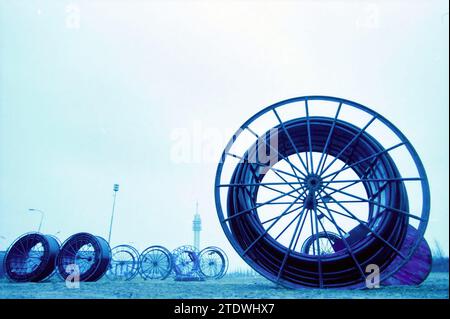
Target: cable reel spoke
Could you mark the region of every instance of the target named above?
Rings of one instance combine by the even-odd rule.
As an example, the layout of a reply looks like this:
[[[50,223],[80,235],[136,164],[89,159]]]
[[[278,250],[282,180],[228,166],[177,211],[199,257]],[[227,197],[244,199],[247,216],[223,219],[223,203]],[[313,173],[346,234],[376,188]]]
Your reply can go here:
[[[119,245],[114,247],[111,251],[112,255],[111,261],[106,275],[109,279],[114,280],[123,280],[128,281],[134,278],[138,274],[139,268],[139,252],[133,247],[129,245]]]
[[[173,264],[173,260],[172,255],[169,250],[162,246],[156,245],[147,248],[140,254],[139,259],[139,272],[142,278],[146,280],[164,280],[169,276],[172,271]]]

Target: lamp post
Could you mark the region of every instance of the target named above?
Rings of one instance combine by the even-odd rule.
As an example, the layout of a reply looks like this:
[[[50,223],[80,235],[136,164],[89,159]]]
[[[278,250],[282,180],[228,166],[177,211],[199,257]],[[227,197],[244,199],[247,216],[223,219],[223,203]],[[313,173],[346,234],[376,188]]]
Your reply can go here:
[[[113,204],[111,218],[109,232],[108,239],[108,243],[110,243],[111,236],[113,223],[115,207],[116,197],[116,195],[119,189],[119,184],[114,184],[113,191],[114,191],[113,198]]]
[[[41,229],[44,217],[44,211],[38,209],[32,208],[30,208],[29,211],[32,212],[39,212],[41,215],[40,223],[39,225],[38,232],[41,232]]]

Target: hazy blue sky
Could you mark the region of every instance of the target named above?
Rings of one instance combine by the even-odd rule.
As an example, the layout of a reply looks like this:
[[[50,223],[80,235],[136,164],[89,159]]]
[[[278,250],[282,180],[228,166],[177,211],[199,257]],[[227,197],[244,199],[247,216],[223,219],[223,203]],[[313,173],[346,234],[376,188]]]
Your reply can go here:
[[[20,234],[37,228],[40,215],[27,212],[29,207],[45,210],[44,232],[56,234],[63,240],[77,231],[87,231],[106,237],[108,232],[113,183],[120,183],[112,244],[133,243],[141,250],[152,244],[161,244],[172,249],[179,245],[192,242],[191,224],[197,199],[203,221],[202,244],[223,246],[230,253],[234,268],[241,265],[222,232],[215,211],[213,191],[216,162],[229,134],[252,115],[267,105],[290,97],[316,94],[338,96],[368,105],[389,119],[406,134],[417,150],[426,168],[431,186],[432,210],[426,237],[431,243],[437,239],[448,253],[449,180],[448,65],[448,1],[276,1],[207,1],[16,1],[0,0],[0,249],[4,249]],[[190,135],[192,155],[181,164],[171,156],[174,139],[180,131]],[[201,138],[215,134],[223,132],[223,144],[216,143],[209,160],[201,157],[199,149],[209,148],[212,142]]]

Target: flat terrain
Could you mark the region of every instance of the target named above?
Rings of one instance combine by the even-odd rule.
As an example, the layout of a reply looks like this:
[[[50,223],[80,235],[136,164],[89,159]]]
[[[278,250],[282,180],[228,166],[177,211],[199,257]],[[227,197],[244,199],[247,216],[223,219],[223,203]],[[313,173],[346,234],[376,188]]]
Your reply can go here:
[[[129,282],[117,281],[111,281],[105,278],[97,282],[91,283],[80,283],[80,289],[68,289],[65,283],[56,278],[43,283],[28,283],[22,284],[12,283],[4,279],[0,279],[0,298],[176,298],[205,298],[209,299],[216,298],[299,298],[317,299],[326,298],[347,298],[394,299],[399,298],[403,299],[434,298],[449,298],[449,273],[431,273],[427,280],[422,285],[415,287],[383,287],[378,289],[366,290],[326,290],[310,289],[294,290],[278,287],[271,282],[261,277],[226,277],[217,281],[193,282],[177,282],[170,278],[163,281],[147,281],[137,278]]]

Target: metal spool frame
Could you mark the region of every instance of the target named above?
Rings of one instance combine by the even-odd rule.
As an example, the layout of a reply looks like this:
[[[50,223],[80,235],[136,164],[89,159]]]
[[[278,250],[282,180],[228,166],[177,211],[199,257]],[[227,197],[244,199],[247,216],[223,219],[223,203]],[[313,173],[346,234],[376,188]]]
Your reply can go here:
[[[3,261],[5,273],[10,280],[18,282],[38,282],[46,279],[51,275],[55,267],[55,261],[59,251],[60,246],[58,242],[53,236],[41,234],[41,233],[34,232],[25,234],[15,240],[13,244],[8,249]]]
[[[46,278],[46,280],[50,280],[51,279],[56,275],[58,274],[58,271],[56,265],[56,257],[55,259],[54,264],[54,269],[52,273]],[[55,235],[51,234],[47,235],[50,236],[55,239],[58,243],[59,247],[63,246],[61,240]],[[58,253],[59,255],[59,250]]]
[[[173,265],[173,269],[175,272],[176,276],[185,276],[196,275],[199,270],[200,261],[199,258],[199,253],[198,249],[193,246],[189,245],[185,245],[179,247],[172,251]]]
[[[219,279],[223,277],[226,273],[229,265],[228,258],[224,251],[218,247],[212,246],[204,248],[200,251],[199,256],[200,263],[199,266],[199,270],[206,279]]]
[[[129,245],[118,245],[111,249],[112,258],[106,274],[107,277],[112,280],[125,280],[127,281],[132,279],[138,274],[139,270],[139,261],[140,255],[137,249]]]
[[[365,267],[371,263],[379,266],[382,281],[390,277],[410,260],[423,239],[429,216],[430,202],[430,192],[425,170],[414,148],[404,135],[390,122],[378,113],[360,104],[339,98],[323,96],[305,96],[282,101],[264,109],[245,122],[232,138],[224,150],[216,173],[215,194],[217,213],[225,234],[236,251],[255,270],[270,280],[288,287],[349,288],[364,288],[366,276]],[[337,253],[322,255],[319,246],[317,255],[309,255],[295,249],[307,219],[311,229],[310,236],[323,231],[336,232],[341,239]],[[295,216],[280,234],[292,232],[292,237],[283,242],[273,232],[280,220],[286,220],[285,216]],[[232,153],[235,147],[245,138],[244,134],[253,136],[254,140],[241,154]],[[417,234],[405,251],[402,246],[408,229],[412,224],[417,230]],[[410,208],[411,196],[408,183],[413,183],[421,189],[414,193],[414,197],[422,197],[416,208]],[[269,118],[277,123],[257,133],[255,127]],[[348,230],[335,221],[339,218],[357,224]],[[403,160],[407,160],[415,175],[402,174],[405,170]],[[405,154],[400,162],[394,163],[395,151],[401,149]],[[372,135],[378,132],[370,125],[379,127],[384,131],[380,141]],[[259,149],[275,151],[275,156],[259,156]],[[272,191],[270,200],[259,201],[260,195]],[[343,110],[357,114],[344,119],[340,118]],[[360,202],[366,208],[354,210],[350,204]],[[269,219],[264,217],[264,209],[276,216]],[[270,145],[274,135],[278,143],[276,150]],[[232,174],[225,176],[225,165],[231,166]],[[352,180],[341,179],[344,174],[352,174]],[[401,261],[390,267],[395,257],[401,257]],[[361,118],[368,119],[364,124],[358,124]],[[394,140],[400,143],[385,145]],[[324,115],[314,113],[320,109]],[[273,178],[267,182],[267,175]],[[324,226],[325,222],[332,226]]]
[[[79,269],[79,280],[84,282],[87,281],[97,281],[107,272],[111,259],[111,250],[107,241],[101,237],[86,233],[77,233],[68,238],[63,244],[57,258],[57,269],[61,277],[65,280],[73,273],[71,272],[67,272],[69,265],[77,265]]]
[[[321,250],[321,254],[324,255],[335,253],[337,249],[335,249],[334,244],[340,240],[340,236],[332,232],[320,232],[308,237],[304,242],[301,248],[301,252],[305,254],[316,255],[318,252],[316,247],[320,246]],[[315,243],[320,239],[321,243]]]
[[[147,248],[141,253],[139,260],[139,273],[143,279],[156,279],[163,280],[167,278],[170,274],[172,270],[173,265],[173,261],[172,256],[169,250],[162,246],[155,245]]]

